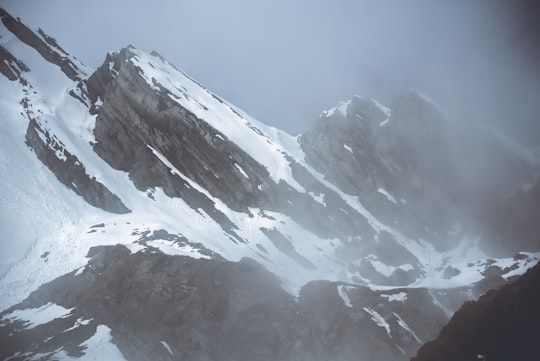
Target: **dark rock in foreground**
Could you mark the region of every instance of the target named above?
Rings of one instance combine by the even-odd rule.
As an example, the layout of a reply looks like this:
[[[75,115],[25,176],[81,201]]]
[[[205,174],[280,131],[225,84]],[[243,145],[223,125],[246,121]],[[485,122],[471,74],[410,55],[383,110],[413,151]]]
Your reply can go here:
[[[425,289],[397,289],[386,291],[374,291],[365,287],[326,281],[313,281],[304,286],[297,298],[283,290],[277,278],[256,262],[247,258],[235,263],[209,253],[206,259],[164,255],[153,250],[132,254],[123,246],[101,246],[92,248],[88,255],[91,259],[84,270],[70,273],[42,286],[23,302],[0,314],[0,358],[24,359],[30,355],[53,357],[60,349],[72,357],[79,357],[85,352],[84,341],[93,335],[100,324],[111,328],[112,340],[128,360],[281,360],[352,360],[360,358],[394,361],[403,359],[415,353],[423,340],[432,338],[449,319],[438,305],[433,292]],[[15,310],[34,309],[52,303],[68,309],[68,315],[34,327],[26,327],[23,320],[6,316]],[[463,297],[464,290],[455,290],[455,296]]]
[[[515,360],[535,360],[540,357],[538,325],[540,324],[540,263],[513,283],[496,290],[490,291],[475,302],[467,302],[452,318],[448,325],[443,328],[438,338],[424,345],[412,361],[441,361],[474,360],[500,361]]]

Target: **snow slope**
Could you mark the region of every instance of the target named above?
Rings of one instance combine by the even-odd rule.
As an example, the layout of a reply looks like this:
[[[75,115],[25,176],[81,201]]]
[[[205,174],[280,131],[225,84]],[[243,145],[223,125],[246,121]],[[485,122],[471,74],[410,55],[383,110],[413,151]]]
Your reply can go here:
[[[126,244],[132,252],[139,252],[152,246],[167,254],[206,257],[196,246],[157,239],[146,245],[140,244],[141,234],[165,229],[168,233],[184,237],[232,261],[237,261],[244,257],[254,258],[280,277],[284,288],[294,294],[308,281],[319,279],[367,283],[376,288],[368,275],[352,270],[335,252],[346,240],[335,238],[321,238],[282,213],[255,208],[249,210],[251,214],[233,211],[206,189],[174,167],[166,157],[150,147],[158,162],[210,199],[218,209],[232,221],[242,242],[234,242],[220,225],[201,209],[192,209],[183,199],[167,197],[161,189],[154,190],[151,198],[136,188],[125,172],[112,169],[92,148],[95,115],[90,114],[87,106],[68,93],[77,87],[57,66],[46,61],[31,47],[18,39],[2,25],[0,29],[0,43],[29,67],[31,71],[23,74],[27,85],[0,78],[3,95],[0,100],[3,112],[1,140],[3,151],[0,157],[1,214],[2,246],[11,250],[3,254],[2,265],[4,270],[13,265],[0,282],[1,297],[0,310],[22,300],[41,284],[85,265],[89,248],[97,245]],[[470,284],[480,280],[486,267],[486,256],[470,246],[470,239],[464,239],[453,252],[441,254],[426,240],[408,238],[381,221],[363,205],[358,197],[345,193],[308,164],[297,139],[277,129],[262,124],[208,90],[155,53],[149,54],[133,48],[128,49],[134,55],[128,59],[141,70],[139,74],[152,88],[165,87],[170,93],[170,98],[224,135],[266,168],[276,183],[283,182],[320,203],[324,196],[306,189],[293,174],[291,162],[303,166],[315,180],[335,194],[367,221],[377,236],[386,231],[417,258],[421,276],[410,287],[456,287]],[[25,132],[30,118],[35,119],[83,164],[88,174],[103,184],[121,199],[132,212],[124,215],[114,215],[89,205],[57,181],[54,176],[25,145]],[[279,230],[294,251],[315,267],[305,267],[283,251],[283,247],[271,240],[263,230]],[[406,271],[412,268],[411,264],[387,265],[368,253],[362,256],[381,275],[388,276],[398,269]],[[448,279],[443,278],[444,269],[451,264],[467,271]],[[540,256],[530,253],[528,262],[521,262],[511,274],[522,272]],[[325,113],[347,112],[348,102]],[[380,186],[379,191],[392,203],[395,199]],[[509,259],[499,261],[503,266],[513,262]],[[389,116],[390,110],[375,102]],[[27,99],[28,107],[23,107],[20,99]],[[249,178],[240,165],[235,167]]]

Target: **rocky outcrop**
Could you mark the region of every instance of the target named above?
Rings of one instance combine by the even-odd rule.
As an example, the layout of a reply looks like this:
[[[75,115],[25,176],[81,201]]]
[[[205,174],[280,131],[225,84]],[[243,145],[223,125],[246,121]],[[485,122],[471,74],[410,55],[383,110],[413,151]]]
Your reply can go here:
[[[55,39],[47,35],[40,28],[37,35],[18,19],[16,19],[9,14],[4,9],[0,8],[0,19],[7,28],[23,42],[35,49],[45,59],[50,62],[59,66],[66,76],[73,80],[80,80],[86,75],[84,70],[80,64],[76,64],[74,60],[70,57],[68,53],[58,45]]]
[[[475,302],[467,302],[454,315],[435,340],[427,343],[419,351],[413,361],[480,360],[494,361],[517,360],[529,360],[538,358],[538,337],[537,328],[540,321],[540,312],[538,306],[540,302],[540,265],[537,265],[513,283],[505,286],[498,290],[490,291]]]
[[[215,209],[213,199],[192,186],[191,181],[207,190],[210,195],[224,202],[231,209],[249,214],[249,207],[260,208],[280,212],[288,215],[306,228],[321,236],[330,237],[337,233],[349,236],[372,231],[364,218],[360,215],[331,190],[321,184],[303,167],[290,158],[291,166],[294,176],[307,190],[328,195],[326,206],[316,201],[309,195],[298,191],[284,181],[276,182],[271,178],[268,170],[227,137],[177,102],[171,92],[155,81],[153,87],[147,81],[133,59],[137,56],[136,50],[130,46],[118,52],[108,54],[105,61],[87,81],[79,84],[80,92],[90,104],[91,112],[97,113],[94,150],[113,167],[127,172],[137,188],[151,196],[155,188],[161,188],[167,196],[183,198],[194,209],[200,208],[225,227],[227,233],[234,228],[222,213]],[[167,62],[154,52],[155,62]],[[208,92],[213,98],[224,104],[222,100]],[[247,126],[261,133],[245,120]]]
[[[29,68],[21,61],[14,56],[6,49],[0,45],[0,72],[7,78],[12,81],[20,79],[23,72],[28,72]]]
[[[454,245],[453,237],[468,233],[481,233],[488,235],[482,240],[487,251],[492,251],[497,247],[505,252],[518,252],[522,247],[512,247],[515,238],[506,232],[497,232],[494,238],[491,230],[498,221],[492,209],[518,209],[524,214],[536,212],[518,193],[512,208],[506,207],[509,202],[500,200],[515,190],[515,185],[533,179],[534,170],[496,138],[476,124],[456,125],[449,120],[442,109],[433,100],[412,89],[396,97],[390,110],[370,99],[355,97],[331,110],[323,112],[308,131],[299,138],[308,163],[348,194],[358,196],[363,205],[385,223],[412,239],[427,239],[441,251]],[[500,227],[514,232],[520,227]],[[528,249],[537,249],[537,244]],[[517,219],[528,219],[518,215]],[[456,224],[460,229],[456,235]]]
[[[40,161],[52,171],[60,182],[80,196],[87,202],[96,207],[112,213],[121,214],[131,212],[119,198],[101,183],[87,174],[85,168],[73,154],[69,153],[63,144],[51,134],[47,130],[43,129],[35,119],[31,119],[28,126],[26,134],[26,144],[33,150]]]
[[[101,324],[110,327],[114,342],[128,360],[169,360],[176,359],[203,360],[273,360],[308,361],[370,359],[397,361],[413,355],[424,340],[432,338],[448,319],[438,300],[453,298],[422,289],[397,289],[386,291],[374,291],[365,287],[325,281],[314,281],[303,287],[297,299],[283,290],[276,277],[252,260],[243,258],[240,262],[230,262],[208,252],[208,259],[197,259],[181,256],[168,256],[155,251],[149,251],[132,254],[123,246],[93,247],[89,253],[90,260],[83,270],[75,271],[42,286],[26,300],[0,314],[0,340],[5,347],[0,351],[0,357],[5,358],[24,350],[32,350],[15,360],[34,354],[51,357],[61,348],[71,356],[82,355],[85,350],[80,346]],[[68,310],[66,316],[32,328],[25,326],[24,321],[12,316],[15,310],[36,309],[50,303],[61,306]],[[141,243],[157,237],[167,237],[183,243],[181,238],[160,232],[141,236]],[[457,299],[466,299],[467,290],[457,289],[449,292]]]
[[[386,224],[400,224],[393,226],[412,238],[437,239],[433,232],[442,233],[448,230],[457,219],[452,213],[454,201],[448,195],[452,189],[459,187],[453,179],[457,173],[451,162],[444,128],[448,123],[437,106],[424,97],[417,90],[412,90],[396,98],[391,111],[371,99],[356,97],[321,115],[309,130],[301,136],[300,143],[310,164],[347,193],[358,196],[364,205],[374,214],[380,215]],[[423,227],[428,224],[431,232],[427,232]]]
[[[278,192],[276,185],[269,181],[268,171],[214,129],[172,100],[167,90],[162,88],[157,91],[149,86],[134,63],[128,60],[135,55],[129,47],[117,54],[109,55],[108,60],[88,79],[88,89],[91,99],[95,102],[99,98],[103,103],[99,110],[94,132],[97,142],[94,147],[95,151],[114,168],[126,171],[139,189],[144,190],[155,187],[161,187],[168,196],[181,197],[187,192],[186,180],[179,176],[171,173],[170,169],[157,158],[152,149],[156,150],[184,175],[212,193],[216,197],[223,200],[230,208],[237,210],[245,210],[247,206],[254,206],[261,202],[261,198],[268,198]],[[249,180],[240,173],[234,165],[239,164],[248,175]],[[258,185],[270,190],[265,193],[259,190]]]

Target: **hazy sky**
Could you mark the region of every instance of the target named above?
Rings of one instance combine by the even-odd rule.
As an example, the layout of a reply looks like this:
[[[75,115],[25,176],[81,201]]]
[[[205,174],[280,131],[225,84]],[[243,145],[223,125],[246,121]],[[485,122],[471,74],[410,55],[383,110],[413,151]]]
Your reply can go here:
[[[311,1],[273,0],[185,1],[181,0],[157,1],[124,0],[104,1],[41,0],[0,0],[0,4],[33,27],[41,27],[67,50],[92,67],[100,66],[107,51],[116,50],[130,44],[147,51],[156,50],[211,90],[245,110],[261,121],[295,134],[304,131],[322,111],[356,94],[374,98],[389,106],[394,96],[411,87],[417,88],[437,101],[459,120],[466,122],[476,119],[493,121],[510,133],[520,135],[530,144],[540,145],[540,56],[538,50],[540,17],[535,1],[474,0],[357,0]]]

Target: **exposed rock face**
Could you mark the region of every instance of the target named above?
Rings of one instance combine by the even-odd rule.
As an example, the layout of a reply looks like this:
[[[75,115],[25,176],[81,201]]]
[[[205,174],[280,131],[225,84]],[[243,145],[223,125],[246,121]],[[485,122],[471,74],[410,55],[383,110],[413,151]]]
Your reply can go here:
[[[440,108],[430,99],[413,89],[397,97],[389,110],[371,99],[356,97],[322,114],[308,131],[300,137],[300,143],[310,164],[346,192],[359,197],[366,208],[409,237],[428,239],[439,249],[446,249],[454,243],[447,236],[457,224],[473,232],[489,234],[493,223],[493,208],[503,209],[508,202],[501,200],[501,196],[514,191],[518,179],[534,181],[534,169],[518,156],[503,146],[501,142],[475,124],[470,124],[466,127],[453,125]],[[521,247],[513,247],[508,234],[503,242],[486,241],[487,250],[506,245],[505,251],[517,252]],[[533,209],[526,201],[514,199],[514,208],[525,214]],[[538,242],[530,248],[537,248]]]
[[[20,79],[22,73],[29,71],[28,67],[21,61],[15,57],[6,49],[0,45],[0,72],[10,80],[12,81]]]
[[[31,119],[26,134],[26,143],[35,152],[37,157],[53,172],[61,183],[72,190],[90,204],[109,212],[121,214],[131,212],[120,199],[102,184],[87,174],[84,167],[74,155],[70,154],[62,143],[47,131],[40,127],[36,120]]]
[[[18,19],[14,18],[2,8],[0,8],[0,18],[6,27],[22,41],[32,47],[39,52],[42,57],[48,61],[59,66],[66,75],[73,80],[81,80],[85,75],[85,71],[81,68],[80,64],[76,64],[66,51],[59,46],[54,38],[47,35],[40,29],[38,32],[39,36],[31,30]]]
[[[309,130],[301,136],[300,141],[308,162],[347,193],[359,196],[363,203],[373,214],[381,214],[388,223],[399,222],[398,228],[413,238],[423,237],[433,239],[433,235],[427,235],[421,224],[428,224],[432,231],[446,232],[456,220],[453,210],[453,199],[447,195],[454,188],[458,188],[453,176],[457,173],[449,157],[449,149],[445,138],[447,122],[437,107],[414,89],[397,98],[391,111],[370,99],[356,97],[332,110],[323,113]]]
[[[151,196],[155,188],[160,187],[168,196],[182,198],[194,208],[201,208],[225,227],[227,233],[233,228],[223,214],[216,210],[213,201],[190,185],[187,179],[191,179],[233,210],[249,213],[248,207],[256,207],[285,213],[318,235],[326,236],[337,234],[351,235],[370,230],[366,221],[339,197],[331,198],[334,192],[321,184],[299,164],[290,158],[294,176],[307,190],[327,193],[329,200],[325,207],[306,194],[299,192],[283,181],[276,183],[270,176],[268,170],[224,135],[177,102],[168,90],[160,86],[149,86],[136,64],[130,60],[136,56],[134,48],[128,47],[117,53],[109,53],[104,63],[85,83],[78,84],[91,105],[91,111],[98,114],[94,131],[96,140],[94,150],[114,168],[128,172],[136,187]],[[162,155],[180,174],[171,173],[170,168],[159,159]],[[165,62],[158,54],[154,53],[155,58]],[[212,95],[219,103],[224,101]],[[261,132],[254,128],[254,132]]]
[[[529,360],[538,358],[538,335],[537,331],[540,320],[540,312],[538,306],[540,302],[540,265],[537,265],[513,283],[505,286],[498,290],[490,291],[475,302],[467,302],[454,315],[450,321],[442,330],[438,338],[424,345],[412,361],[488,360],[492,361],[515,360]]]
[[[58,203],[63,224],[54,235],[47,229],[22,263],[23,271],[9,273],[13,278],[0,279],[0,290],[9,294],[0,304],[11,308],[0,314],[0,359],[60,359],[85,355],[87,342],[104,329],[111,331],[112,341],[129,360],[219,360],[346,361],[360,359],[397,361],[412,357],[423,341],[433,338],[461,304],[505,283],[508,277],[540,259],[539,255],[518,254],[512,259],[496,260],[462,254],[470,250],[467,237],[494,221],[502,244],[518,235],[538,241],[538,186],[521,184],[531,169],[490,137],[484,137],[486,153],[496,149],[496,161],[481,168],[491,170],[498,164],[512,164],[513,174],[499,178],[484,189],[484,183],[459,176],[462,169],[476,169],[483,155],[470,154],[467,147],[456,147],[455,139],[468,139],[461,144],[471,145],[478,137],[452,130],[441,109],[414,89],[398,97],[390,110],[369,99],[357,97],[323,114],[299,140],[257,122],[173,67],[157,53],[147,54],[132,47],[108,54],[103,64],[87,79],[81,65],[40,29],[35,33],[1,10],[0,33],[9,38],[0,49],[0,82],[10,88],[13,104],[7,105],[9,140],[20,147],[33,169],[49,168],[59,181],[91,205],[115,214],[78,209],[62,195]],[[18,170],[0,179],[4,185],[31,172]],[[32,211],[51,200],[45,196],[37,206],[35,193],[29,193]],[[40,75],[24,64],[39,64],[49,72]],[[486,214],[477,230],[467,219]],[[491,200],[493,194],[509,194],[506,190],[515,191],[504,199]],[[42,322],[33,322],[24,316],[39,315]],[[14,163],[0,160],[4,172]],[[54,218],[37,210],[35,218]],[[41,284],[38,290],[21,303],[17,303]],[[21,193],[39,183],[28,182]],[[54,77],[62,86],[48,86]],[[125,245],[92,247],[113,242]],[[473,199],[478,206],[463,207]],[[39,52],[24,52],[28,45]],[[58,317],[47,313],[52,310],[61,312]],[[460,157],[472,160],[455,164]],[[495,213],[484,213],[492,204]]]
[[[233,209],[243,210],[248,206],[256,206],[262,197],[269,196],[258,189],[259,184],[274,191],[268,192],[274,195],[278,192],[276,185],[269,182],[268,172],[234,144],[226,140],[224,136],[170,99],[170,94],[164,89],[156,90],[151,88],[139,74],[140,70],[129,59],[134,56],[130,48],[125,48],[118,54],[110,55],[104,64],[88,81],[88,88],[91,99],[95,102],[99,96],[104,105],[99,109],[95,130],[96,142],[95,151],[113,167],[128,172],[138,188],[144,190],[158,186],[169,196],[180,197],[187,192],[186,182],[180,177],[171,173],[159,160],[149,147],[156,150],[170,161],[179,171],[205,188],[212,190],[213,195],[223,200]],[[243,176],[233,164],[241,164],[249,179]]]
[[[52,356],[61,347],[72,356],[81,355],[84,350],[79,344],[94,333],[99,324],[105,324],[111,329],[114,342],[128,360],[163,360],[178,359],[201,360],[349,360],[361,358],[383,360],[400,360],[416,351],[422,341],[433,337],[447,320],[447,316],[435,302],[437,296],[424,289],[397,289],[389,291],[373,291],[365,287],[325,281],[311,282],[302,289],[297,300],[282,289],[276,277],[252,260],[244,259],[237,263],[226,261],[216,255],[209,254],[209,259],[200,259],[149,252],[132,254],[123,246],[92,248],[88,255],[91,259],[82,272],[73,272],[41,287],[22,303],[0,314],[0,339],[4,347],[0,354],[4,358],[37,342],[31,353]],[[8,317],[16,309],[37,308],[50,302],[71,310],[67,316],[30,329],[19,320]],[[453,290],[455,299],[466,299],[466,290]],[[143,242],[164,234],[145,236]],[[172,354],[164,346],[162,341],[168,345]]]

